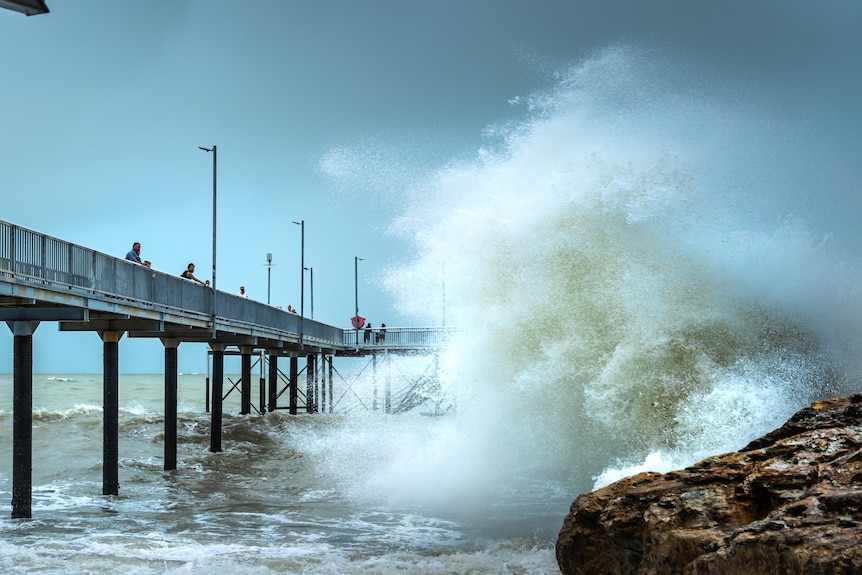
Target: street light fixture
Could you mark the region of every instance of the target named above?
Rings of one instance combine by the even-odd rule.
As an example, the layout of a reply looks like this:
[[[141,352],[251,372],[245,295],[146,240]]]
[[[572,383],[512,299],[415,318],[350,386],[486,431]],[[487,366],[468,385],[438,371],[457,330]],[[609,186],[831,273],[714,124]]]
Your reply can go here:
[[[303,346],[303,330],[304,308],[304,268],[305,270],[304,261],[304,220],[298,221],[293,221],[294,224],[301,226],[301,292],[300,315],[300,345]]]
[[[213,219],[212,228],[213,232],[212,253],[212,280],[211,284],[213,295],[213,314],[212,325],[213,337],[215,340],[216,332],[216,250],[217,226],[217,148],[214,144],[212,148],[208,148],[199,146],[200,150],[213,153],[213,202],[212,215]]]
[[[310,282],[311,304],[311,318],[314,319],[313,304],[313,297],[314,293],[313,284],[313,267],[305,267],[304,269],[310,271]]]
[[[268,272],[267,289],[267,305],[270,305],[271,281],[271,267],[275,264],[272,264],[272,253],[267,253],[266,255]]]

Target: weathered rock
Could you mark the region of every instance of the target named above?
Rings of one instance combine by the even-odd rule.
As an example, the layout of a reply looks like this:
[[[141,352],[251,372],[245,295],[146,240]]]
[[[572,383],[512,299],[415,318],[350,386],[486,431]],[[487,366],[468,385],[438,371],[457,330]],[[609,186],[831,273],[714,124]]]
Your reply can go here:
[[[794,415],[784,426],[751,443],[738,452],[708,458],[691,467],[667,474],[642,473],[579,497],[574,502],[560,532],[556,548],[558,564],[564,574],[711,575],[862,575],[862,394],[820,401]]]

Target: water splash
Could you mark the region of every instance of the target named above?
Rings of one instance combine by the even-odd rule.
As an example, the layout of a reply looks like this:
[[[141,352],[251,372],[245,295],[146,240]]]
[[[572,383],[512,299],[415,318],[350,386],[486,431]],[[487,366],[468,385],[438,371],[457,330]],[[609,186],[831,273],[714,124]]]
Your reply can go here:
[[[458,415],[441,430],[404,424],[387,446],[385,472],[367,470],[366,483],[391,496],[427,503],[446,498],[464,505],[524,480],[565,480],[582,490],[603,482],[620,469],[634,470],[661,461],[681,465],[711,453],[735,449],[774,427],[813,398],[850,391],[862,370],[854,352],[860,343],[858,270],[798,213],[791,210],[806,190],[790,190],[781,170],[796,171],[776,151],[795,127],[760,99],[743,100],[693,66],[641,49],[617,46],[563,73],[554,89],[517,101],[527,103],[524,122],[489,128],[489,144],[470,162],[445,166],[411,191],[411,208],[393,223],[393,232],[416,245],[416,260],[390,273],[386,282],[401,311],[431,323],[445,321],[466,329],[443,361],[444,388],[457,399]]]

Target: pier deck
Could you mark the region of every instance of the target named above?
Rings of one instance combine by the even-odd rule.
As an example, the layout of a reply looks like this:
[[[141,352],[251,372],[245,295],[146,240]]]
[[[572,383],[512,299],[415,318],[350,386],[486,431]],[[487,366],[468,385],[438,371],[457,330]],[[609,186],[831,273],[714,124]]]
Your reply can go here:
[[[57,322],[61,332],[95,331],[102,340],[104,360],[104,416],[103,495],[118,495],[118,341],[126,334],[132,338],[159,338],[165,348],[165,469],[176,469],[177,349],[182,342],[206,343],[211,350],[213,371],[211,381],[212,410],[211,452],[221,451],[222,407],[225,351],[242,355],[242,413],[250,413],[251,382],[250,369],[252,354],[266,354],[270,372],[267,407],[269,411],[277,409],[278,358],[289,358],[290,414],[298,412],[297,360],[304,356],[312,367],[320,356],[324,362],[338,356],[433,353],[445,346],[452,328],[387,328],[384,342],[365,343],[362,330],[337,328],[263,303],[205,287],[196,283],[5,222],[0,221],[0,320],[5,321],[14,335],[13,444],[12,518],[31,518],[32,494],[32,337],[41,322]],[[315,413],[312,393],[306,393],[306,412]]]

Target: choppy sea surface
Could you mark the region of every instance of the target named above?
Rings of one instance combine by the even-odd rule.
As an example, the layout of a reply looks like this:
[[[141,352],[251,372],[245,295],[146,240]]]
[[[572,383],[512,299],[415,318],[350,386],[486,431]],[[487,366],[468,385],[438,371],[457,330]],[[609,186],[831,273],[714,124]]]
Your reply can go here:
[[[210,415],[205,412],[205,375],[179,376],[178,470],[164,472],[164,381],[162,375],[120,375],[120,495],[102,496],[102,383],[101,374],[34,375],[33,519],[0,521],[0,568],[6,573],[280,573],[558,573],[551,547],[572,495],[559,485],[523,484],[520,488],[496,495],[480,512],[459,510],[457,503],[430,511],[417,504],[393,504],[373,487],[363,487],[379,454],[349,450],[357,445],[356,430],[364,428],[362,443],[390,444],[407,427],[435,436],[446,419],[418,414],[393,415],[371,410],[341,416],[335,413],[291,416],[281,410],[267,415],[239,415],[238,391],[227,397],[224,410],[223,453],[210,453]],[[11,375],[0,375],[0,430],[4,465],[0,470],[0,499],[11,502]],[[333,465],[351,467],[352,473],[333,473]]]

